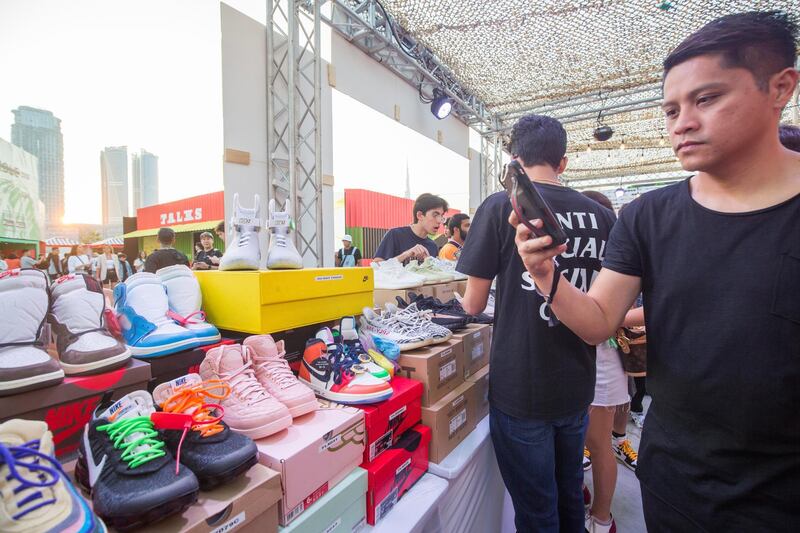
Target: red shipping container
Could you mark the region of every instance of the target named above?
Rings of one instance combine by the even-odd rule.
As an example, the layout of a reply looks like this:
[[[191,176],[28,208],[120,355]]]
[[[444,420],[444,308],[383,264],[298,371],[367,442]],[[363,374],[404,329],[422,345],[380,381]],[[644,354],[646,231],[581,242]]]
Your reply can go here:
[[[355,227],[389,229],[411,224],[413,220],[412,215],[414,200],[361,189],[345,189],[345,227]],[[461,211],[450,208],[444,216],[449,217]],[[443,227],[438,231],[443,232]]]
[[[390,398],[378,404],[359,406],[365,413],[365,425],[367,437],[362,467],[368,468],[367,464],[375,460],[382,453],[398,441],[403,434],[421,421],[421,400],[423,392],[422,382],[397,376],[392,379],[391,384],[394,391]]]
[[[361,467],[368,469],[367,516],[367,521],[370,525],[374,525],[383,518],[400,498],[424,475],[428,468],[429,459],[429,446],[431,438],[431,430],[426,426],[420,424],[406,432],[397,443],[386,451],[375,461],[369,465]]]

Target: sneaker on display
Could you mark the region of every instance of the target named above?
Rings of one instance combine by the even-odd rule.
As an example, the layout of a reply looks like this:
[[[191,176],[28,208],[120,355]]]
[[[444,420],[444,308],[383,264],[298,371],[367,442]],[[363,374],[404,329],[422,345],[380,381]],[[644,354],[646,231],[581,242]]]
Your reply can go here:
[[[590,515],[587,515],[585,522],[585,531],[589,533],[616,533],[617,530],[616,527],[613,515],[609,524],[604,524],[600,523],[597,519]]]
[[[370,335],[369,333],[362,331],[361,334],[363,338],[370,339],[378,351],[386,357],[395,362],[400,356],[400,348],[397,343],[389,339],[375,335]],[[365,344],[364,339],[361,344]]]
[[[90,423],[85,427],[75,470],[75,477],[78,483],[91,494],[94,512],[110,526],[121,531],[142,527],[183,511],[197,501],[199,487],[198,480],[192,471],[187,468],[176,469],[175,459],[165,444],[151,419],[155,409],[151,395],[145,391],[133,391],[110,406],[98,406]]]
[[[379,379],[386,381],[391,380],[391,375],[383,368],[373,362],[371,357],[362,349],[357,349],[352,343],[346,345],[343,341],[339,332],[335,336],[330,328],[325,327],[318,330],[315,336],[326,343],[328,355],[333,359],[339,354],[348,359],[354,364],[358,364],[362,366],[366,372]]]
[[[407,323],[421,332],[429,339],[429,344],[436,344],[448,341],[452,336],[452,331],[445,327],[439,325],[432,322],[433,313],[430,311],[421,311],[415,304],[411,304],[403,310],[392,304],[388,303],[385,306],[387,315]]]
[[[282,340],[276,343],[270,335],[255,335],[245,339],[243,343],[250,351],[257,379],[268,392],[289,409],[290,414],[294,419],[317,410],[318,404],[315,394],[309,387],[298,380],[293,373],[285,356],[285,346]]]
[[[230,428],[253,439],[260,439],[279,432],[289,427],[292,423],[292,417],[287,407],[270,395],[256,377],[249,347],[234,344],[215,347],[209,351],[200,366],[200,375],[205,381],[217,380],[225,382],[230,388],[229,396],[220,402],[225,411],[224,420]]]
[[[367,367],[368,371],[376,377],[390,381],[394,374],[394,365],[382,356],[376,358],[371,354],[377,352],[369,350],[362,345],[356,326],[356,319],[352,316],[345,316],[340,321],[339,331],[341,336],[341,342],[347,355],[348,355]]]
[[[380,338],[386,339],[398,345],[401,351],[405,351],[423,347],[430,344],[431,340],[428,334],[417,327],[407,322],[391,316],[379,315],[369,307],[365,307],[362,312],[362,316],[360,320],[361,331]]]
[[[14,269],[0,273],[0,315],[4,324],[0,331],[0,395],[7,395],[48,386],[63,381],[64,371],[56,360],[45,351],[41,337],[48,310],[49,300],[47,290],[48,280],[44,272],[32,269]]]
[[[307,341],[299,374],[299,379],[308,385],[317,395],[328,400],[344,404],[366,404],[379,402],[388,399],[394,393],[391,385],[386,381],[375,377],[371,374],[360,364],[356,364],[339,349],[329,352],[325,340],[314,338]]]
[[[410,273],[423,277],[425,279],[424,284],[428,285],[431,284],[436,284],[446,282],[453,281],[453,277],[433,269],[428,266],[423,266],[416,260],[412,260],[405,266],[405,270]]]
[[[197,477],[201,490],[210,490],[243,474],[257,463],[258,451],[254,442],[246,436],[232,431],[221,419],[223,415],[213,406],[228,396],[230,389],[224,382],[216,381],[204,382],[198,374],[188,374],[172,381],[158,385],[153,392],[153,398],[164,413],[175,413],[192,415],[191,431],[173,430],[162,431],[163,439],[173,455]]]
[[[105,533],[106,529],[102,521],[97,518],[72,484],[56,458],[53,437],[45,422],[13,419],[0,424],[0,492],[3,496],[0,514],[0,531],[8,533],[59,533],[67,531],[94,533]]]
[[[284,212],[277,211],[275,199],[271,199],[269,203],[269,216],[268,227],[270,231],[270,240],[266,266],[269,270],[284,269],[303,269],[302,258],[297,250],[291,236],[292,224],[290,203],[287,199]]]
[[[106,301],[100,281],[84,273],[77,273],[60,277],[52,285],[48,319],[55,334],[60,363],[66,374],[70,375],[103,372],[125,365],[131,356],[131,351],[111,335],[106,327],[105,320]]]
[[[134,357],[147,358],[165,355],[188,349],[201,344],[193,333],[186,328],[179,325],[169,316],[169,302],[166,290],[158,276],[147,272],[142,272],[133,275],[124,282],[117,285],[114,290],[115,304],[125,342]]]
[[[583,471],[587,471],[591,468],[592,462],[591,458],[591,454],[588,448],[584,447],[583,462]]]
[[[402,289],[415,288],[419,287],[425,283],[427,279],[426,277],[407,271],[397,259],[392,258],[381,262],[375,262],[371,263],[374,275],[374,289]]]
[[[424,260],[423,264],[428,263],[430,267],[443,273],[452,276],[455,281],[462,281],[467,280],[468,276],[457,271],[456,270],[456,262],[448,260],[441,259],[434,257],[429,257]]]
[[[261,253],[258,233],[261,229],[260,206],[260,198],[258,194],[254,195],[254,208],[243,208],[239,202],[239,195],[235,192],[233,202],[234,213],[231,219],[229,233],[232,237],[231,242],[227,245],[219,266],[219,270],[258,270],[261,262]]]
[[[198,280],[190,268],[184,265],[176,265],[160,269],[156,272],[167,292],[169,307],[168,316],[181,326],[189,330],[199,340],[198,345],[207,345],[219,341],[221,337],[219,332],[215,326],[207,322],[205,313],[201,310],[202,304],[202,295]]]
[[[418,309],[431,312],[431,321],[435,324],[442,326],[453,332],[467,327],[467,325],[473,321],[471,315],[467,315],[460,306],[456,307],[443,304],[437,299],[430,297],[423,297],[412,292],[408,294],[409,302],[406,302],[401,296],[396,297],[397,305],[400,309],[404,309],[412,304],[416,304]]]
[[[615,439],[612,447],[617,460],[625,466],[635,472],[637,466],[638,454],[628,439]]]

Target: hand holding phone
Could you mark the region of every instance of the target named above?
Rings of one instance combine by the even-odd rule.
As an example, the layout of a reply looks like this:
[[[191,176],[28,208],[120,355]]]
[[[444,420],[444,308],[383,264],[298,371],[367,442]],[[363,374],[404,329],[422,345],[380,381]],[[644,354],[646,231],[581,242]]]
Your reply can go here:
[[[552,238],[551,247],[561,245],[567,241],[567,236],[547,203],[538,191],[535,185],[526,174],[520,163],[514,160],[509,163],[506,167],[504,183],[514,212],[521,223],[526,226],[535,237],[542,237],[548,235]],[[530,222],[539,218],[542,222],[542,228],[536,227]]]

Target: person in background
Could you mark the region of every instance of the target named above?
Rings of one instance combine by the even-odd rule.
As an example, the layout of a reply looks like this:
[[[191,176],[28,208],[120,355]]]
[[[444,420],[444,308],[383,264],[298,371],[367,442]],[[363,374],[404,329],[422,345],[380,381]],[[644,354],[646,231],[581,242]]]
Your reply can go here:
[[[786,148],[795,152],[800,152],[800,127],[787,124],[781,124],[779,127],[779,136],[781,144]]]
[[[0,253],[0,272],[8,270],[8,264],[6,263],[4,254]]]
[[[394,258],[403,264],[415,259],[421,261],[430,256],[436,257],[438,253],[438,246],[428,237],[437,232],[448,209],[448,204],[444,199],[428,193],[424,193],[418,197],[414,203],[412,216],[414,222],[410,225],[392,229],[385,234],[375,253],[374,261],[378,262]]]
[[[36,268],[37,262],[34,249],[26,249],[22,251],[22,256],[20,260],[20,268]]]
[[[335,263],[337,267],[353,267],[360,266],[362,257],[360,250],[352,244],[352,237],[349,235],[345,235],[342,240],[343,247],[336,252]]]
[[[213,236],[211,233],[206,231],[201,234],[200,239],[200,250],[196,253],[192,267],[194,270],[217,270],[222,256],[222,252],[215,248]]]
[[[94,275],[100,280],[102,284],[111,287],[119,281],[120,277],[120,269],[119,260],[116,254],[114,254],[111,246],[107,245],[103,247],[102,253],[98,257],[97,268]]]
[[[459,213],[452,216],[447,223],[448,232],[450,236],[448,241],[441,249],[439,253],[439,258],[444,260],[455,261],[460,257],[461,250],[464,244],[471,224],[469,215],[463,213]]]
[[[78,273],[83,273],[90,274],[90,261],[86,255],[84,245],[77,245],[72,247],[67,262],[67,270],[69,274]]]
[[[20,268],[20,260],[17,255],[13,253],[9,253],[6,259],[7,266],[9,270],[18,269]]]
[[[223,243],[224,245],[225,241],[225,225],[224,221],[221,221],[216,227],[214,231],[219,238]]]
[[[58,250],[54,248],[50,252],[40,264],[40,268],[45,271],[51,281],[54,281],[63,275],[62,262]]]
[[[127,255],[123,252],[118,254],[119,274],[119,281],[124,282],[133,275],[133,269],[128,260],[127,259]]]
[[[157,237],[157,239],[161,247],[149,255],[145,262],[144,271],[154,273],[161,268],[181,264],[189,266],[189,259],[182,253],[174,248],[175,238],[175,232],[170,228],[160,228]]]
[[[145,263],[147,258],[147,254],[144,250],[140,250],[138,257],[134,261],[133,266],[136,273],[141,272],[144,270]]]

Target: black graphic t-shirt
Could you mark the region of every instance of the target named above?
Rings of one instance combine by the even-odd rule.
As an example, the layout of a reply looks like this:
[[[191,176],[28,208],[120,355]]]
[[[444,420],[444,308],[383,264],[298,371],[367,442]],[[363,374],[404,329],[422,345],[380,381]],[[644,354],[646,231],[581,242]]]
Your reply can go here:
[[[746,213],[720,213],[705,208],[692,199],[688,180],[644,195],[627,206],[613,230],[603,266],[621,273],[641,277],[647,329],[647,389],[653,399],[644,428],[636,474],[649,490],[676,507],[696,510],[694,518],[707,529],[715,531],[796,531],[800,520],[800,286],[800,195],[767,209]]]
[[[170,248],[168,249],[158,249],[147,256],[145,263],[144,271],[153,273],[162,268],[181,264],[189,266],[188,258],[181,251]]]
[[[196,254],[195,258],[195,262],[204,262],[210,266],[216,266],[220,263],[214,263],[211,261],[211,257],[222,258],[223,255],[221,251],[213,247],[210,251],[202,250]]]
[[[375,253],[375,257],[386,259],[391,259],[412,248],[417,245],[422,245],[427,249],[430,256],[435,257],[438,255],[438,248],[434,241],[427,237],[422,238],[416,235],[408,225],[403,227],[395,228],[390,230],[385,234],[378,247]]]
[[[554,419],[576,414],[587,408],[593,398],[595,378],[595,347],[586,344],[563,324],[549,325],[549,311],[543,298],[536,293],[534,282],[522,264],[514,242],[515,230],[507,221],[512,209],[506,193],[500,192],[488,197],[477,210],[457,265],[457,270],[465,274],[486,279],[497,277],[495,320],[490,362],[490,402],[494,407],[511,416],[533,419]],[[568,250],[557,260],[567,280],[585,292],[599,271],[608,236],[615,219],[613,212],[570,188],[537,183],[536,187],[556,214],[569,237]]]

